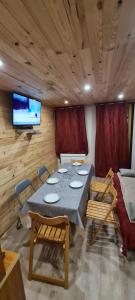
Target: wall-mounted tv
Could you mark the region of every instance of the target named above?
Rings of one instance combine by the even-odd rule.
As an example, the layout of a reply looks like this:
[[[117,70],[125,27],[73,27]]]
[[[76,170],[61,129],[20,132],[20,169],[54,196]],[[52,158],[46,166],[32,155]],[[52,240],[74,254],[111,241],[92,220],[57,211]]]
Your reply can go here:
[[[41,113],[41,102],[37,100],[17,93],[12,93],[12,98],[13,116],[13,125],[24,126],[40,125]]]

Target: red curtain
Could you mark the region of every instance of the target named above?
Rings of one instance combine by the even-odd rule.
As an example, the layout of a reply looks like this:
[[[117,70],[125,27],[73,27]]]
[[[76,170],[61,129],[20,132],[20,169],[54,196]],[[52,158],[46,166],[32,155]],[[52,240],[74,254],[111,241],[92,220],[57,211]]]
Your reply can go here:
[[[86,133],[85,120],[84,108],[82,107],[74,107],[70,108],[56,109],[55,113],[56,127],[56,140],[55,138],[56,144],[56,151],[57,155],[60,155],[60,153],[81,153],[87,154],[88,152],[88,146]]]
[[[96,108],[96,138],[95,161],[95,168],[97,176],[105,176],[110,167],[112,167],[113,171],[117,172],[121,168],[129,168],[129,155],[128,132],[128,123],[127,119],[128,111],[128,105],[123,103],[120,104],[112,104],[98,105]]]

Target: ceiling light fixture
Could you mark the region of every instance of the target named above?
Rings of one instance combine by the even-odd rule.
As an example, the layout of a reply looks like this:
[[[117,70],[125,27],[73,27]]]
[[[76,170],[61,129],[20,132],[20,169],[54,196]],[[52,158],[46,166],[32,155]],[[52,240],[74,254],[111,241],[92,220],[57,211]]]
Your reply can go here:
[[[119,93],[117,97],[118,97],[119,100],[122,100],[124,97],[124,93]]]
[[[67,100],[65,100],[64,103],[67,104],[70,102]]]
[[[3,65],[3,62],[0,58],[0,67],[4,66]]]
[[[92,87],[88,84],[85,84],[84,89],[85,91],[89,91],[91,88]]]

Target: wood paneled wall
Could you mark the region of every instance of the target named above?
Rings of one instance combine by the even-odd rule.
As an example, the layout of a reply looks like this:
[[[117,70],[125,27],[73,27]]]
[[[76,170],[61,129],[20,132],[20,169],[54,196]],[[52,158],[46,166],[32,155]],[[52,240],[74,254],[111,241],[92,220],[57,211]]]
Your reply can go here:
[[[16,130],[12,125],[12,118],[11,99],[10,94],[4,92],[0,92],[0,235],[14,222],[17,216],[18,212],[18,207],[14,191],[14,188],[17,183],[25,178],[29,178],[33,180],[33,184],[37,189],[38,182],[36,173],[39,166],[44,165],[48,167],[50,171],[54,170],[57,166],[57,160],[55,152],[55,133],[54,114],[53,110],[49,109],[42,105],[41,124],[38,128],[41,132],[40,134],[30,135],[25,134],[27,133],[18,134]]]

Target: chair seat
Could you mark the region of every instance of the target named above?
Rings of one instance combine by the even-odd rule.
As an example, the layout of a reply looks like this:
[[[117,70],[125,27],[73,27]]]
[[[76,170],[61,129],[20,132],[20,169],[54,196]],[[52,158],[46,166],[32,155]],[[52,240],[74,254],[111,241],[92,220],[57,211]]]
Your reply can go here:
[[[40,227],[38,231],[37,238],[37,239],[41,239],[46,240],[57,242],[64,243],[65,241],[66,232],[65,229],[60,228],[52,226],[44,225],[40,225]]]
[[[108,211],[111,206],[110,204],[105,203],[92,200],[89,200],[88,203],[87,207],[86,216],[89,218],[100,220],[104,220],[106,215]],[[111,211],[106,221],[104,222],[114,224],[116,223],[113,212]]]
[[[90,186],[91,191],[95,192],[99,192],[104,193],[105,191],[106,190],[106,193],[109,193],[109,186],[107,190],[106,189],[107,187],[108,184],[101,182],[93,181]]]

